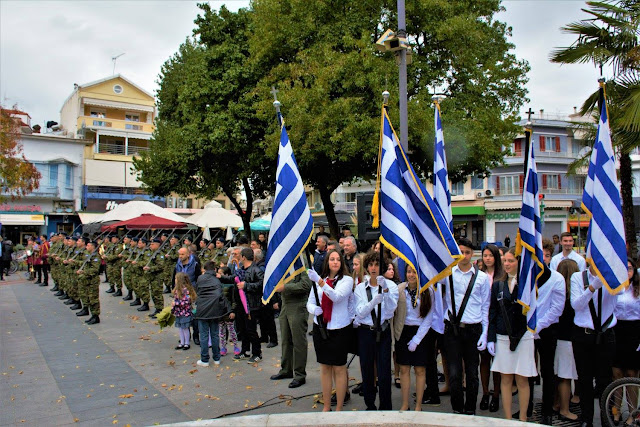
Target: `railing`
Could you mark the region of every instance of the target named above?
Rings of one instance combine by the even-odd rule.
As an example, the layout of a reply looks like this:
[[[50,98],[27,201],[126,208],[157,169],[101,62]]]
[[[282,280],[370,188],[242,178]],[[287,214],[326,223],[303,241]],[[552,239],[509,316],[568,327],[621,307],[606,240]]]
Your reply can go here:
[[[125,151],[125,147],[124,145],[108,143],[99,143],[98,148],[98,153],[113,154],[122,155],[126,154]]]
[[[141,146],[129,145],[128,148],[128,155],[135,155],[140,153],[141,152],[145,151],[149,151],[149,147],[147,146]]]
[[[115,129],[126,131],[134,131],[139,132],[152,133],[154,129],[154,125],[152,123],[128,121],[124,120],[115,119],[107,117],[102,117],[80,116],[78,119],[78,129],[82,128],[83,123],[87,126],[91,127]]]
[[[338,210],[350,213],[355,213],[356,211],[356,207],[357,203],[355,202],[336,202],[333,210],[338,211]]]
[[[545,189],[539,189],[540,194],[551,195],[551,194],[572,195],[580,195],[583,193],[583,189],[572,188],[568,188],[556,189],[547,188]],[[496,196],[507,196],[522,195],[522,189],[506,190],[491,189],[492,193]]]
[[[535,150],[535,158],[545,157],[549,157],[572,158],[576,158],[577,154],[572,152],[564,151],[559,152],[553,151],[543,151]],[[519,150],[506,158],[523,158],[523,152]]]

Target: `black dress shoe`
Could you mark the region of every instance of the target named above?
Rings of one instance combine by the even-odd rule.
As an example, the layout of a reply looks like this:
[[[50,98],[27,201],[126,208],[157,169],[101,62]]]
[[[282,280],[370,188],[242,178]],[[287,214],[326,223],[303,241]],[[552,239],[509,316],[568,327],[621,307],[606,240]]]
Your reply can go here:
[[[50,289],[50,291],[55,292],[59,291],[59,289],[58,284],[55,284],[53,288]]]
[[[75,304],[70,306],[70,309],[73,310],[80,310],[82,308],[82,304],[79,302],[78,302]]]
[[[76,316],[82,317],[80,316],[86,316],[90,314],[88,309],[85,305],[80,311],[76,312]]]
[[[123,295],[121,290],[117,290],[112,296],[117,297],[121,296]]]
[[[139,298],[136,298],[135,300],[130,303],[130,306],[137,306],[142,304],[142,303]]]
[[[334,393],[332,393],[331,400],[331,405],[337,405],[337,395]],[[350,397],[351,395],[348,389],[345,395],[343,404],[344,403],[345,405],[349,400],[350,402]]]
[[[422,404],[434,406],[437,406],[441,404],[440,398],[438,397],[428,397],[425,395],[422,400]]]
[[[479,409],[484,411],[488,410],[489,406],[490,395],[488,394],[484,395],[483,394],[479,407]]]
[[[362,390],[362,383],[360,383],[358,384],[352,388],[352,392],[355,394],[361,395],[361,397],[363,393]]]
[[[104,292],[109,293],[113,293],[115,292],[115,288],[113,286],[111,287],[106,291]]]
[[[137,308],[137,311],[141,311],[139,312],[145,311],[149,311],[149,307],[147,303],[145,301],[141,306]]]
[[[35,284],[41,284],[42,283],[41,280],[38,280],[33,283]]]
[[[267,348],[272,348],[277,346],[278,344],[277,342],[273,343],[275,342],[269,342],[266,347]]]
[[[48,283],[44,283],[44,282],[40,284],[39,285],[39,286],[44,287],[48,286]]]
[[[288,386],[288,388],[296,388],[301,386],[305,384],[306,382],[307,381],[303,378],[301,379],[293,379]]]
[[[98,316],[97,315],[93,315],[91,318],[84,322],[87,323],[85,324],[91,325],[100,323],[100,320]]]
[[[272,380],[277,380],[293,378],[293,374],[283,374],[280,373],[273,375],[269,378]]]
[[[489,406],[489,411],[494,413],[499,411],[499,397],[491,396],[491,400]]]
[[[551,426],[552,424],[552,416],[548,415],[543,415],[541,419],[541,424]]]
[[[582,427],[593,427],[593,424],[592,423],[588,423],[585,421],[584,421],[579,425]]]
[[[133,300],[132,292],[130,290],[127,295],[122,299],[126,301],[130,300]]]
[[[198,337],[194,336],[193,339],[194,345],[200,346],[198,345],[200,345],[200,341]]]

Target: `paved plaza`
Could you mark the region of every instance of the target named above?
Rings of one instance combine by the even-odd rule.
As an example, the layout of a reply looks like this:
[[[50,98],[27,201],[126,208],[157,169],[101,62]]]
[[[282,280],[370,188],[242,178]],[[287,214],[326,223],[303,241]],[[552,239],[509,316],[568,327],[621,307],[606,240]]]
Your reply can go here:
[[[104,293],[109,285],[101,284],[101,324],[88,326],[60,301],[47,288],[25,281],[21,275],[13,275],[0,285],[0,426],[15,425],[44,426],[77,424],[90,426],[121,425],[151,425],[209,419],[223,416],[310,412],[321,411],[319,370],[310,336],[307,384],[294,390],[287,388],[290,380],[272,381],[268,378],[279,371],[280,346],[263,350],[264,361],[253,366],[225,355],[220,366],[196,367],[200,348],[192,345],[188,351],[174,350],[178,342],[178,331],[173,327],[161,331],[156,321],[147,318],[148,312],[140,313],[123,300]],[[365,410],[362,398],[354,394],[344,410]],[[451,413],[449,398],[444,396],[440,407],[424,407],[424,410]],[[352,386],[360,380],[357,357],[349,370]],[[393,388],[393,407],[399,409],[401,401],[400,390]],[[478,410],[479,415],[502,417],[502,411],[495,414]],[[536,402],[539,401],[540,387],[536,385]]]

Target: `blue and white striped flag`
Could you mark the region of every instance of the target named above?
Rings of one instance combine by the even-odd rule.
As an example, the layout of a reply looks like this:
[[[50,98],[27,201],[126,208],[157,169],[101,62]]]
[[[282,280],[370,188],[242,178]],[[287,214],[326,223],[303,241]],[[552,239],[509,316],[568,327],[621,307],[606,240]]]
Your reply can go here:
[[[516,255],[521,256],[518,284],[518,303],[523,306],[523,312],[527,317],[527,326],[530,331],[535,332],[537,325],[537,282],[544,270],[544,260],[542,248],[542,231],[539,198],[538,179],[533,146],[531,142],[531,130],[526,128],[525,133],[529,149],[527,153],[527,169],[524,184],[521,213],[516,243]]]
[[[313,220],[307,203],[307,199],[289,138],[286,131],[283,120],[280,116],[281,134],[278,157],[278,163],[276,175],[276,188],[267,253],[262,302],[266,304],[274,294],[274,290],[278,284],[287,282],[297,274],[304,270],[301,255],[309,241],[313,231]]]
[[[616,172],[616,163],[612,146],[608,116],[603,88],[601,86],[601,110],[597,138],[592,151],[587,178],[582,200],[582,207],[590,217],[590,224],[587,239],[586,251],[587,261],[594,269],[597,275],[610,293],[615,295],[628,286],[626,243],[620,197],[620,190]]]
[[[453,227],[451,203],[451,196],[449,188],[447,165],[443,133],[439,104],[435,102],[435,142],[434,165],[433,174],[434,172],[434,200],[436,204],[442,212],[443,216],[449,227],[453,232]]]
[[[423,291],[438,281],[448,276],[461,257],[460,252],[449,227],[440,210],[416,175],[400,145],[384,108],[382,114],[379,168],[378,176],[379,182],[379,194],[381,207],[379,212],[382,243],[388,248],[416,270],[421,291]],[[376,208],[373,213],[377,217]]]

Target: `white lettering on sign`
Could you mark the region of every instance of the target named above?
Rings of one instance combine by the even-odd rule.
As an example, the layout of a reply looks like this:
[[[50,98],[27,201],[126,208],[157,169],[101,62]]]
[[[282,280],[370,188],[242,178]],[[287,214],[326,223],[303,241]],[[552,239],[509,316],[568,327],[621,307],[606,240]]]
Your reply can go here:
[[[108,201],[106,205],[106,209],[107,211],[115,209],[118,205],[118,203],[114,201]]]

